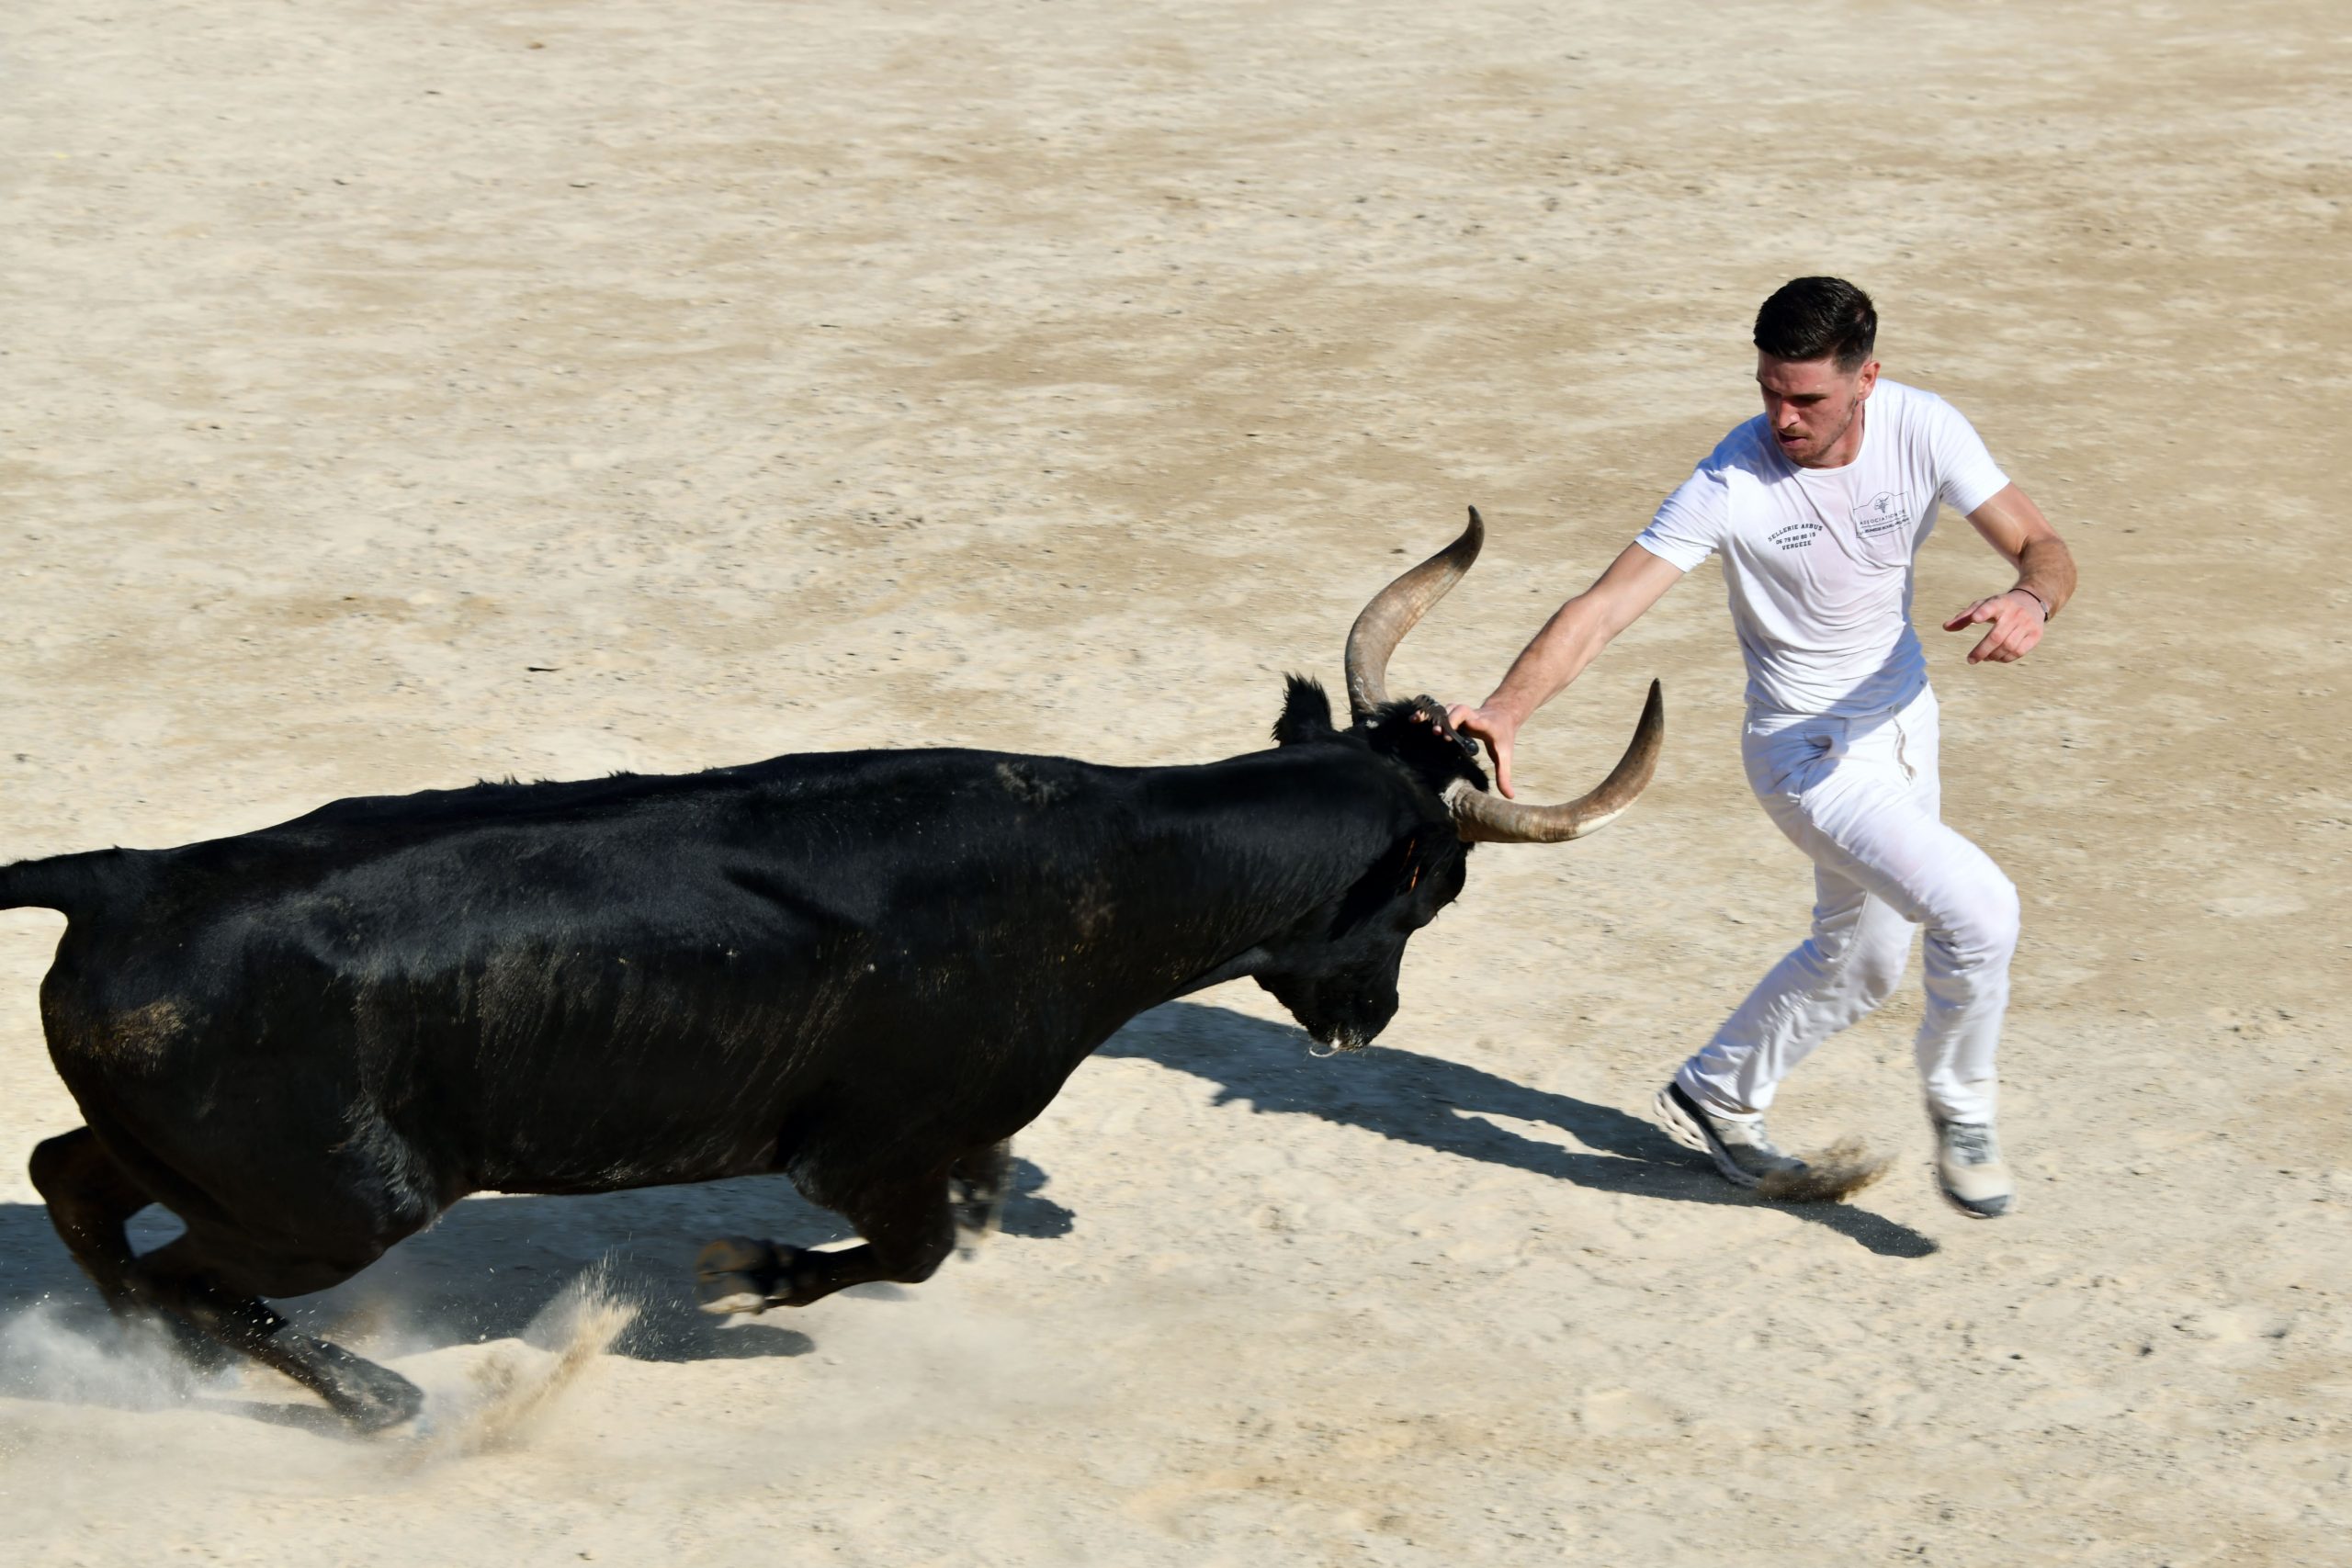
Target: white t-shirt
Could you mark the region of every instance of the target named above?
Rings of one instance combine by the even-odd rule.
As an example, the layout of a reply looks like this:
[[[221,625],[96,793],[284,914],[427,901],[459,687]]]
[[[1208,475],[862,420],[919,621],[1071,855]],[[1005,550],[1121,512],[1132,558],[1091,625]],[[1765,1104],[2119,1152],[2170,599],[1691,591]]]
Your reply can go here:
[[[1761,413],[1735,429],[1667,500],[1636,543],[1685,572],[1720,550],[1733,617],[1748,671],[1747,703],[1758,715],[1851,716],[1899,706],[1926,685],[1925,656],[1910,623],[1914,555],[1932,528],[1940,502],[1965,514],[2009,483],[1967,420],[1935,394],[1881,378],[1863,407],[1864,436],[1854,460],[1838,468],[1803,468],[1783,457]]]

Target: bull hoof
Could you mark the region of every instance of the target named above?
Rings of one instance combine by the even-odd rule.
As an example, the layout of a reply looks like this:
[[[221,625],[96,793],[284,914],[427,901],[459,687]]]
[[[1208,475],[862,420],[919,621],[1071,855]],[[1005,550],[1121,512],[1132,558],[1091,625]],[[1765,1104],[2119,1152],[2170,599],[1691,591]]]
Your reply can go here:
[[[411,1420],[423,1409],[424,1393],[405,1377],[352,1354],[329,1342],[314,1342],[314,1356],[322,1379],[319,1391],[333,1410],[358,1433],[379,1432]]]
[[[775,1302],[789,1273],[790,1262],[797,1249],[781,1248],[767,1241],[743,1237],[729,1237],[707,1244],[696,1258],[697,1291],[701,1311],[716,1315],[761,1313]]]
[[[1001,1229],[1003,1210],[1014,1189],[1012,1145],[1008,1140],[953,1167],[949,1179],[951,1213],[958,1233],[959,1252],[966,1258],[972,1257],[979,1244]]]

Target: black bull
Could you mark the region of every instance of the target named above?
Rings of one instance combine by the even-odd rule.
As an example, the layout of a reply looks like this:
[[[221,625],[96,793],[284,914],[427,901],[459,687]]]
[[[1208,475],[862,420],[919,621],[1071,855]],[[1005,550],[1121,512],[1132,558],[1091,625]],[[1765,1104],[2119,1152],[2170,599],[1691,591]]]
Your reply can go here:
[[[853,1283],[927,1279],[952,1247],[957,1221],[984,1226],[1005,1174],[1007,1140],[1043,1110],[1081,1060],[1137,1012],[1210,983],[1251,975],[1323,1043],[1361,1045],[1391,1019],[1405,942],[1462,890],[1469,839],[1574,838],[1624,807],[1653,770],[1662,729],[1656,687],[1627,757],[1601,787],[1565,807],[1501,803],[1433,703],[1386,703],[1381,675],[1395,641],[1465,569],[1481,538],[1476,513],[1463,538],[1374,599],[1350,639],[1351,727],[1336,728],[1320,689],[1294,678],[1272,750],[1198,766],[1135,769],[962,750],[803,755],[682,776],[504,785],[341,801],[276,828],[171,850],[71,855],[0,869],[0,907],[46,906],[69,917],[40,1003],[52,1059],[89,1124],[38,1146],[30,1170],[63,1240],[110,1304],[250,1355],[303,1382],[356,1426],[386,1426],[414,1413],[420,1395],[400,1376],[293,1330],[260,1299],[331,1288],[470,1192],[578,1193],[778,1171],[855,1225],[863,1244],[828,1252],[733,1240],[705,1249],[702,1294],[714,1311],[804,1304]],[[185,1235],[134,1258],[124,1222],[152,1202],[181,1217]]]

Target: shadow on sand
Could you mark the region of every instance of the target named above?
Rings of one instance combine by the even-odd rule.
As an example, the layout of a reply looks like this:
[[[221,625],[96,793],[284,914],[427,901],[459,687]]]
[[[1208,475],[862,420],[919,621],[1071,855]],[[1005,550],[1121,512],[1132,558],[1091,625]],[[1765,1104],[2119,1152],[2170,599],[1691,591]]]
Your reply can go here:
[[[768,1319],[722,1322],[696,1309],[692,1260],[701,1243],[729,1233],[774,1236],[802,1245],[844,1240],[850,1234],[838,1217],[804,1201],[783,1177],[759,1177],[703,1185],[564,1198],[482,1196],[460,1201],[431,1228],[402,1242],[359,1276],[331,1291],[278,1304],[303,1330],[379,1355],[408,1354],[453,1345],[527,1337],[534,1320],[573,1282],[591,1277],[638,1312],[613,1352],[644,1361],[673,1362],[800,1356],[815,1348],[808,1334]],[[108,1355],[134,1347],[72,1262],[40,1204],[0,1203],[0,1329],[38,1310],[45,1344],[77,1341],[69,1354]],[[1016,1159],[1013,1191],[1001,1220],[1005,1235],[1033,1238],[1065,1236],[1074,1226],[1072,1212],[1039,1194],[1048,1179],[1034,1163]],[[189,1403],[279,1423],[341,1431],[322,1409],[196,1399]],[[0,1395],[93,1399],[86,1378],[63,1395],[40,1368],[0,1366]],[[164,1211],[151,1208],[133,1223],[133,1245],[142,1251],[167,1241],[180,1227]],[[907,1294],[894,1286],[856,1288],[851,1295],[888,1300]],[[138,1403],[135,1398],[108,1399],[100,1387],[97,1403]]]
[[[1102,1055],[1146,1058],[1220,1085],[1216,1103],[1245,1102],[1254,1112],[1306,1115],[1366,1129],[1386,1137],[1597,1190],[1674,1201],[1775,1209],[1831,1230],[1882,1256],[1917,1259],[1939,1249],[1931,1236],[1850,1203],[1774,1204],[1725,1184],[1702,1157],[1678,1147],[1650,1122],[1613,1108],[1526,1087],[1491,1073],[1443,1059],[1375,1045],[1340,1059],[1309,1056],[1299,1031],[1213,1006],[1177,1002],[1141,1018],[1102,1047]],[[1584,1151],[1514,1132],[1487,1118],[1542,1124],[1567,1134]]]
[[[470,1198],[344,1286],[282,1305],[309,1333],[407,1352],[518,1337],[566,1286],[594,1270],[610,1292],[637,1304],[637,1320],[615,1351],[643,1361],[673,1362],[800,1356],[815,1347],[801,1330],[761,1320],[723,1325],[695,1307],[693,1254],[708,1238],[738,1233],[809,1245],[848,1237],[839,1218],[805,1202],[781,1176],[580,1197]],[[1256,1112],[1310,1116],[1457,1156],[1603,1190],[1678,1202],[1774,1208],[1843,1235],[1878,1255],[1916,1259],[1938,1249],[1932,1237],[1852,1204],[1772,1205],[1735,1189],[1641,1118],[1440,1058],[1377,1045],[1337,1062],[1309,1057],[1297,1030],[1213,1006],[1177,1002],[1139,1018],[1103,1047],[1102,1055],[1150,1060],[1217,1084],[1217,1103],[1242,1102]],[[98,1349],[119,1337],[37,1204],[0,1203],[0,1325],[39,1307],[50,1325]],[[1011,1235],[1051,1239],[1073,1229],[1072,1212],[1041,1194],[1046,1174],[1020,1159],[1002,1228]],[[134,1244],[144,1251],[177,1232],[170,1216],[152,1208],[134,1224]],[[322,1411],[254,1404],[254,1418],[332,1428]],[[1555,1129],[1583,1147],[1573,1148],[1499,1124],[1495,1119]],[[40,1384],[0,1370],[0,1393],[42,1397]],[[907,1292],[879,1284],[852,1293],[888,1300]]]

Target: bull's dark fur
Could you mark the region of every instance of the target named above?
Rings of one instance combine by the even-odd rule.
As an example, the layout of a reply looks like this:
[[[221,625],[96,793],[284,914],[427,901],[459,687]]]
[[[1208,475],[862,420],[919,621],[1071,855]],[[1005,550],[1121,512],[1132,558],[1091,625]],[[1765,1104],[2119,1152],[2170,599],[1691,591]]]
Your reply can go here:
[[[1453,779],[1486,780],[1428,702],[1393,704],[1342,731],[1318,685],[1293,678],[1271,750],[1199,766],[1136,769],[972,750],[815,753],[685,775],[500,785],[340,801],[273,829],[175,849],[69,856],[0,868],[0,907],[48,906],[70,918],[40,999],[52,1059],[90,1124],[37,1151],[33,1176],[75,1257],[117,1305],[157,1307],[301,1378],[360,1422],[393,1421],[414,1404],[401,1380],[288,1330],[253,1297],[304,1294],[342,1281],[470,1191],[582,1193],[777,1170],[856,1224],[869,1245],[846,1252],[750,1254],[763,1301],[797,1304],[865,1278],[924,1279],[950,1247],[949,1179],[989,1168],[990,1152],[1040,1112],[1083,1058],[1136,1013],[1215,980],[1251,974],[1321,1041],[1361,1044],[1391,1018],[1405,940],[1461,891],[1466,857],[1439,794]],[[151,1201],[186,1221],[186,1238],[133,1261],[120,1222]]]

